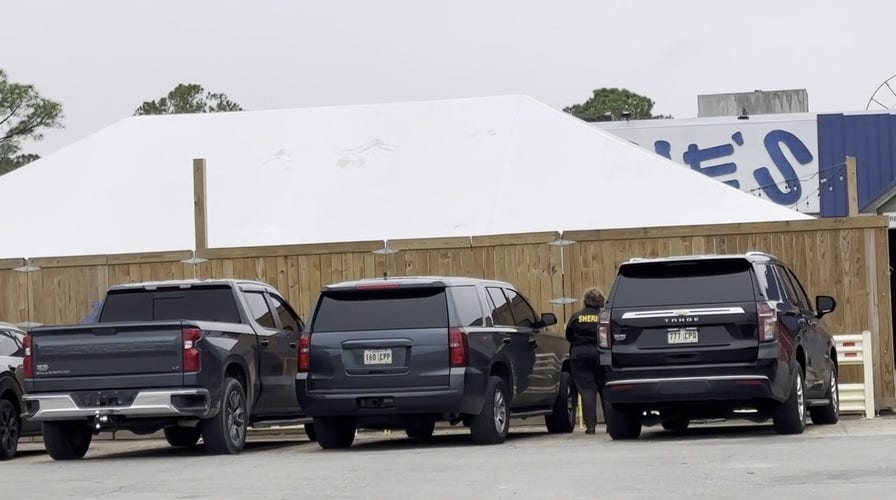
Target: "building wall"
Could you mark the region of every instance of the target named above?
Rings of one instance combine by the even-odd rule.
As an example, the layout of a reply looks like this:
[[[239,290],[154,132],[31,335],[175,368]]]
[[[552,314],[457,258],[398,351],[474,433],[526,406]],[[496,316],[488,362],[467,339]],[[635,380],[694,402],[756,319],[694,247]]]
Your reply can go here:
[[[844,163],[846,156],[854,156],[856,160],[858,203],[861,212],[874,213],[896,193],[896,115],[885,113],[839,114],[819,114],[817,118],[818,139],[819,176],[822,181],[821,198],[821,217],[840,217],[848,214],[846,177]]]

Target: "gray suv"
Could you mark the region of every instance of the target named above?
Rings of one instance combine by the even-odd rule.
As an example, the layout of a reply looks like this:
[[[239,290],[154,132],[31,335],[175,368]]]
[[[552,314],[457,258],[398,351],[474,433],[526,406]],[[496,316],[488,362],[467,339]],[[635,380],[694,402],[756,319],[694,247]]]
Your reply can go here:
[[[356,429],[404,429],[410,438],[424,439],[432,436],[436,420],[469,426],[475,444],[501,444],[508,434],[510,417],[544,416],[549,432],[568,433],[574,430],[577,398],[569,375],[568,341],[545,330],[557,321],[552,313],[537,315],[524,296],[508,283],[457,277],[402,277],[341,283],[323,287],[306,332],[300,337],[296,394],[307,415],[312,416],[321,448],[346,448],[352,445]]]

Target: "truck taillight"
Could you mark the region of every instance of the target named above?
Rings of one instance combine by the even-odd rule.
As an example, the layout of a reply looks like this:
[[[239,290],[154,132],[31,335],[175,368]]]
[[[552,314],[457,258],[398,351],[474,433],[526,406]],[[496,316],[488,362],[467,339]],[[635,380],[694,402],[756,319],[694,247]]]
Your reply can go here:
[[[761,301],[757,303],[757,313],[758,319],[757,330],[757,334],[759,342],[769,342],[777,339],[777,334],[778,324],[777,315],[773,303]]]
[[[310,333],[301,333],[300,339],[299,337],[297,368],[298,372],[310,372]]]
[[[182,329],[183,349],[183,372],[198,372],[201,368],[201,355],[198,344],[201,339],[202,330],[194,327],[187,327]]]
[[[449,357],[450,367],[463,367],[467,365],[468,357],[468,344],[466,332],[460,328],[451,328],[449,331]]]
[[[23,340],[24,353],[23,366],[24,378],[34,378],[34,365],[32,353],[32,339],[31,335],[26,335]]]
[[[612,342],[612,335],[610,323],[610,309],[602,309],[599,316],[598,333],[598,344],[600,348],[610,349]]]

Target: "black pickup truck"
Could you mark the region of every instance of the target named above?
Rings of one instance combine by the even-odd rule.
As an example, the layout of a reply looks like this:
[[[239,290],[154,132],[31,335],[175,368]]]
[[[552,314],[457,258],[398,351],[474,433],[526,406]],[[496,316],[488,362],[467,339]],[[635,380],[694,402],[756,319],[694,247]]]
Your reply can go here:
[[[504,443],[512,417],[543,417],[549,433],[568,433],[574,431],[577,396],[570,377],[568,357],[569,345],[565,338],[550,334],[548,327],[557,322],[554,313],[537,315],[524,296],[508,283],[461,277],[404,277],[340,283],[323,287],[309,328],[300,337],[296,393],[307,414],[313,417],[318,443],[323,448],[349,448],[358,429],[403,429],[411,439],[426,439],[433,434],[436,420],[470,426],[473,442],[481,444]]]
[[[303,417],[294,392],[297,341],[304,326],[301,319],[275,289],[261,282],[229,280],[184,280],[121,285],[109,289],[94,324],[34,328],[26,338],[24,364],[24,418],[41,423],[44,443],[53,460],[78,459],[85,455],[93,435],[105,430],[125,429],[140,435],[162,430],[172,446],[194,446],[201,436],[208,453],[235,454],[242,450],[248,426],[311,422]]]

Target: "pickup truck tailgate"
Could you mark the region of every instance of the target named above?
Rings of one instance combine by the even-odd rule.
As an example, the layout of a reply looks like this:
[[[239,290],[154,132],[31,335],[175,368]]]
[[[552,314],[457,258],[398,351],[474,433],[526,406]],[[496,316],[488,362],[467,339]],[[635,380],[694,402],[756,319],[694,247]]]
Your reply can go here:
[[[127,322],[88,325],[38,328],[32,331],[32,353],[34,365],[34,376],[27,390],[35,392],[45,392],[57,390],[89,390],[93,389],[179,386],[183,384],[183,325],[179,322],[160,322],[146,323]]]

